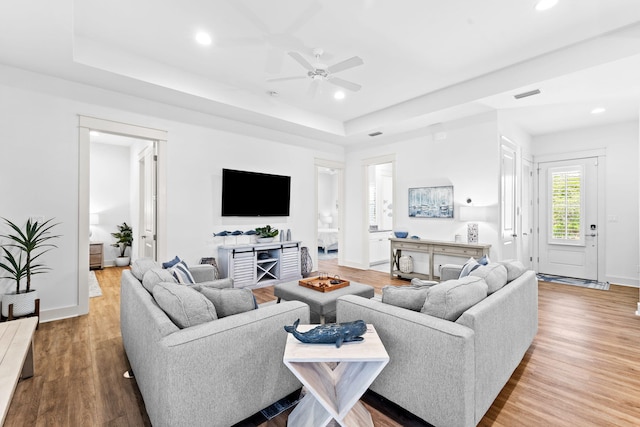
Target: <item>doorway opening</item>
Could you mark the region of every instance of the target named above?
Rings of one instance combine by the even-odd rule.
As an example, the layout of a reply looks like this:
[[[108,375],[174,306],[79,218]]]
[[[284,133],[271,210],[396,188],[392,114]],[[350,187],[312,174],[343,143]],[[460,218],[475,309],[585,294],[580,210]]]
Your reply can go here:
[[[78,314],[87,314],[89,309],[90,242],[103,241],[103,250],[116,250],[110,245],[113,241],[110,233],[118,230],[112,224],[122,224],[124,218],[129,218],[135,240],[129,254],[135,259],[138,255],[136,250],[140,240],[141,233],[140,206],[136,202],[141,195],[136,183],[139,179],[137,154],[150,144],[157,147],[157,178],[153,184],[158,190],[155,199],[156,208],[154,212],[156,228],[157,246],[155,260],[165,255],[166,205],[165,191],[166,185],[164,155],[166,149],[167,133],[164,131],[84,116],[79,116],[79,176],[78,257]],[[98,198],[92,200],[91,178],[92,172],[92,146],[98,136],[96,132],[105,140],[110,139],[113,147],[117,140],[121,151],[128,152],[129,156],[124,160],[125,154],[115,154],[115,158],[119,158],[120,171],[112,174],[120,173],[128,175],[130,179],[123,179],[125,188],[107,188],[103,194],[123,193],[127,196],[119,197],[120,205],[127,204],[128,206],[113,210],[106,209],[104,202]],[[117,153],[117,149],[102,146],[101,148],[112,154]],[[129,203],[122,202],[123,198],[129,198]],[[117,180],[114,176],[112,183],[115,187]],[[109,177],[109,170],[104,174]],[[106,257],[111,256],[105,252]]]
[[[342,209],[343,203],[343,181],[344,169],[341,163],[316,159],[316,216],[317,228],[316,235],[317,245],[312,256],[317,259],[317,271],[331,271],[333,266],[343,264],[344,251],[342,227],[343,215]]]
[[[394,225],[394,215],[395,197],[394,192],[395,160],[394,156],[385,156],[374,159],[369,159],[364,166],[365,171],[366,201],[366,234],[367,238],[365,243],[366,265],[370,269],[386,272],[390,271],[390,239]]]

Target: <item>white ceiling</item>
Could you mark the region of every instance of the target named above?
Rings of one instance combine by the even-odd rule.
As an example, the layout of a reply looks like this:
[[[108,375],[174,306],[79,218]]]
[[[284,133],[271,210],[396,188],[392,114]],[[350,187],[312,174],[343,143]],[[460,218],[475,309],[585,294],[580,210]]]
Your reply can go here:
[[[382,140],[472,114],[496,110],[510,117],[532,135],[639,118],[640,90],[640,0],[561,0],[555,8],[542,12],[534,11],[535,0],[192,0],[184,3],[171,0],[25,0],[0,3],[0,63],[48,74],[295,134],[347,145],[371,140],[369,132],[383,131]],[[312,48],[325,49],[321,61],[328,66],[358,55],[365,64],[335,74],[339,77],[363,86],[359,92],[346,91],[346,98],[337,102],[332,95],[339,87],[324,81],[313,99],[307,93],[311,78],[274,82],[268,79],[306,75],[306,70],[286,53],[296,51],[313,64]],[[215,43],[205,48],[192,40],[198,30],[210,31]],[[539,88],[542,94],[516,101],[513,94]],[[597,105],[608,109],[598,117],[588,113]]]

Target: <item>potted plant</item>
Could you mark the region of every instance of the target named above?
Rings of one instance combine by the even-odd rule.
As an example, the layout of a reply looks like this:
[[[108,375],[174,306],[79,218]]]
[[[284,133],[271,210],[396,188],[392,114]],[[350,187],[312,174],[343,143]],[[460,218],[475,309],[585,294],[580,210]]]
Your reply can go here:
[[[2,315],[7,317],[10,303],[14,305],[13,314],[17,317],[33,313],[35,309],[35,302],[38,297],[37,290],[31,287],[31,279],[33,275],[48,272],[50,268],[41,263],[39,259],[43,254],[56,247],[50,240],[61,236],[51,234],[51,229],[59,223],[51,223],[52,219],[41,222],[28,220],[24,230],[10,220],[3,218],[6,224],[12,229],[14,233],[1,235],[1,237],[10,241],[2,246],[3,260],[0,264],[0,268],[8,275],[2,277],[16,281],[15,290],[6,292],[2,299]],[[26,279],[26,286],[24,290],[20,289],[22,279]]]
[[[279,230],[275,229],[272,229],[270,225],[266,225],[265,227],[259,227],[255,229],[257,238],[257,242],[265,243],[273,241],[274,237],[279,234]]]
[[[116,243],[111,245],[120,249],[120,255],[116,258],[115,262],[116,266],[120,266],[120,267],[129,265],[130,261],[130,256],[126,256],[126,251],[127,247],[131,247],[133,240],[133,231],[131,227],[124,222],[120,225],[116,225],[118,232],[111,233],[112,237],[116,238]]]

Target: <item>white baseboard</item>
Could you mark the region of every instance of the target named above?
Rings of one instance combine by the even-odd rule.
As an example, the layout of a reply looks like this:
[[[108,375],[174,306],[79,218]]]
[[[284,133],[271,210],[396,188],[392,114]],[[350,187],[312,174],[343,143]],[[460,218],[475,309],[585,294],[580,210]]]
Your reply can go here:
[[[636,278],[617,276],[607,276],[606,279],[610,284],[614,284],[619,285],[640,288],[640,282],[639,278],[635,277]]]
[[[40,322],[43,323],[79,316],[79,306],[72,306],[68,307],[46,310],[47,311],[40,311]]]

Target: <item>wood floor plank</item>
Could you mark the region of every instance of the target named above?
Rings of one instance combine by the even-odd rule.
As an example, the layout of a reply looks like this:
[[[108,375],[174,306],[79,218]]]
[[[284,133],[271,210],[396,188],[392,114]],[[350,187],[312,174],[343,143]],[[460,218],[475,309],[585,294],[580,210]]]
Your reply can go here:
[[[610,291],[605,291],[541,282],[539,286],[539,332],[524,358],[479,425],[496,427],[529,426],[640,426],[640,318],[634,315],[638,298],[638,289],[612,285]],[[96,272],[104,296],[90,299],[90,315],[41,324],[35,335],[36,376],[19,382],[4,426],[151,426],[135,380],[124,379],[121,374],[129,368],[120,337],[119,302],[120,268],[108,268]],[[335,259],[319,262],[318,269],[354,281],[371,284],[379,294],[386,284],[407,285],[408,281],[389,278],[389,274],[370,270],[366,271],[338,266]],[[407,421],[385,415],[385,409],[365,404],[371,411],[375,427],[398,427],[406,425]],[[289,410],[272,420],[256,422],[260,427],[285,427]],[[253,290],[259,303],[274,300],[273,287]]]

